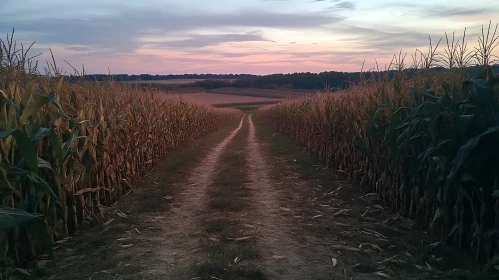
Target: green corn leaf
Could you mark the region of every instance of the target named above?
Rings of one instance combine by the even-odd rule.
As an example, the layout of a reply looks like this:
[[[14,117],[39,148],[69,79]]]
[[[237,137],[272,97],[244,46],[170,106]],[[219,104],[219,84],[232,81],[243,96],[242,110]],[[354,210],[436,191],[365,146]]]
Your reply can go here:
[[[48,169],[53,171],[52,167],[50,163],[41,158],[38,158],[38,167],[41,168]],[[17,165],[17,169],[21,169],[28,171],[29,173],[29,170],[26,170],[29,166],[27,164],[25,160],[23,160]]]
[[[36,133],[31,137],[31,141],[34,142],[41,140],[46,137],[46,136],[50,134],[51,130],[52,129],[41,127],[40,127]]]
[[[78,133],[78,131],[74,131],[71,135],[69,140],[65,143],[62,149],[62,156],[63,162],[70,156],[73,150],[74,144],[77,139]]]
[[[24,109],[22,114],[20,120],[22,123],[26,123],[30,117],[35,115],[39,113],[44,105],[51,103],[57,107],[59,111],[59,114],[65,117],[65,118],[69,119],[68,115],[65,112],[58,100],[52,95],[38,95],[34,100],[34,101],[29,104],[27,108]]]
[[[471,114],[467,115],[461,115],[455,118],[454,130],[456,134],[456,136],[461,137],[465,136],[470,124],[475,116],[474,114]]]
[[[40,113],[42,107],[47,104],[49,102],[47,97],[43,95],[37,95],[22,112],[20,119],[21,123],[26,123],[30,118],[31,117],[36,115]]]
[[[14,129],[9,129],[11,130],[4,131],[0,131],[0,139],[2,139],[2,140],[6,138],[11,135],[12,135],[12,133],[16,130]]]
[[[451,97],[447,92],[446,94],[445,94],[437,99],[437,103],[440,105],[444,106],[447,108],[454,108],[456,105],[452,98]]]
[[[42,192],[48,195],[59,205],[61,205],[58,197],[54,192],[48,183],[37,175],[31,172],[27,174],[28,177],[36,187],[35,193],[40,194],[40,192]]]
[[[59,110],[59,114],[60,114],[66,118],[67,119],[69,119],[69,117],[64,110],[59,102],[53,95],[48,95],[50,96],[47,96],[49,102],[50,102],[56,106]]]
[[[42,215],[38,214],[32,214],[20,209],[11,208],[7,207],[2,207],[0,210],[0,230],[6,230],[25,225],[31,222],[36,219],[41,219]]]
[[[460,147],[455,159],[454,164],[451,170],[446,179],[445,187],[448,192],[449,188],[453,181],[462,164],[466,160],[473,150],[479,143],[482,137],[499,131],[499,126],[494,126],[496,127],[491,127],[481,134],[472,138],[467,141],[467,143]]]
[[[422,163],[423,162],[434,152],[440,147],[430,146],[426,148],[426,150],[418,155],[418,159],[420,159]]]
[[[12,129],[7,131],[0,131],[0,139],[4,139],[11,135],[16,139],[17,145],[20,149],[23,155],[24,159],[29,167],[33,172],[37,173],[38,169],[38,158],[36,153],[35,148],[31,141],[26,135],[26,134],[20,131],[21,130]]]
[[[18,125],[20,122],[19,109],[17,105],[10,99],[9,99],[4,103],[7,105],[11,105],[7,108],[9,108],[9,111],[7,120],[5,120],[6,124],[8,124],[8,127],[15,127],[16,125],[15,126],[16,122]]]
[[[499,198],[499,190],[495,190],[492,194],[492,196],[497,197]]]
[[[392,115],[390,122],[390,127],[389,132],[390,142],[393,149],[396,142],[397,136],[396,131],[399,126],[406,124],[406,122],[408,115],[410,111],[410,108],[405,107],[401,107],[396,110]]]
[[[13,177],[18,177],[27,176],[30,172],[29,170],[21,168],[15,167],[7,167],[3,168],[5,169],[7,175]]]
[[[476,93],[476,97],[479,104],[483,106],[487,106],[487,107],[494,104],[497,104],[497,97],[493,88],[488,85],[484,80],[473,80],[473,85],[475,89]]]
[[[52,259],[53,257],[52,245],[52,241],[50,237],[48,227],[46,223],[43,219],[43,215],[34,213],[29,213],[23,210],[19,209],[6,207],[2,207],[0,210],[0,230],[8,230],[20,226],[29,226],[32,230],[33,233],[39,237],[43,244],[45,253]]]
[[[50,135],[51,140],[51,144],[55,154],[55,156],[59,164],[59,167],[62,167],[63,163],[63,154],[62,147],[59,135],[57,134],[55,130],[52,130],[52,132]]]
[[[50,163],[41,158],[38,158],[38,166],[39,168],[48,169],[53,171],[52,167]]]

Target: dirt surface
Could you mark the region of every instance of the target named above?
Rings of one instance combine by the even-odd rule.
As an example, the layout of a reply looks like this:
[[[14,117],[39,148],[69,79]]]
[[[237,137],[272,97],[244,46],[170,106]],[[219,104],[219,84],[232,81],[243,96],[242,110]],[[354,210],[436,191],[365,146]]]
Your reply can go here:
[[[267,89],[253,88],[244,88],[226,87],[222,87],[224,88],[219,88],[206,91],[210,93],[223,94],[235,95],[246,96],[264,97],[275,98],[279,98],[283,99],[288,98],[294,98],[302,96],[310,95],[315,93],[315,91],[311,90],[298,89],[278,90]]]
[[[453,260],[441,257],[425,245],[426,239],[422,233],[412,228],[413,222],[391,213],[381,206],[374,196],[363,194],[342,176],[324,168],[285,137],[264,126],[251,115],[245,115],[237,126],[213,134],[194,142],[172,154],[142,181],[135,184],[134,191],[109,209],[105,209],[99,225],[61,242],[55,251],[57,266],[49,270],[45,279],[320,279],[442,279],[443,275],[437,271]]]
[[[198,93],[183,94],[176,95],[187,101],[196,102],[209,105],[237,104],[243,104],[248,103],[250,104],[255,103],[278,102],[282,100],[278,98],[247,96],[241,95],[221,94],[202,92]]]

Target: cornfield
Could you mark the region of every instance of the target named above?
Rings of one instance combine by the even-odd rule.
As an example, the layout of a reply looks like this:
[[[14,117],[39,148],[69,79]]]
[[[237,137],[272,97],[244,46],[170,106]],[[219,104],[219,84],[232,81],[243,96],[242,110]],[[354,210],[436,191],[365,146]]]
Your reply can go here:
[[[131,184],[145,174],[155,162],[166,157],[169,150],[180,144],[231,124],[242,111],[201,106],[145,89],[111,81],[103,83],[87,82],[82,76],[78,82],[70,82],[60,74],[55,62],[48,64],[46,70],[48,75],[40,76],[33,58],[28,56],[29,48],[17,47],[12,35],[5,41],[0,41],[0,177],[0,267],[14,267],[21,262],[34,259],[42,253],[51,256],[52,242],[78,230],[92,217],[99,213],[99,208],[111,204],[128,191]]]
[[[494,57],[492,52],[499,39],[490,27],[487,32],[482,29],[478,48],[468,51],[464,38],[457,42],[446,35],[447,47],[441,56],[436,51],[439,44],[430,47],[427,53],[416,51],[413,69],[405,70],[405,56],[402,52],[394,57],[389,71],[373,72],[370,80],[364,80],[342,91],[319,93],[314,96],[292,100],[259,109],[258,116],[263,122],[288,135],[306,147],[310,153],[316,154],[330,166],[344,171],[368,193],[376,193],[390,208],[404,216],[414,218],[422,229],[427,230],[441,245],[452,244],[473,249],[478,264],[486,264],[482,269],[486,272],[499,262],[499,152],[497,146],[499,139],[499,78],[495,76],[490,67]],[[482,69],[475,77],[467,77],[466,68],[475,61]],[[446,66],[447,70],[438,72],[433,69],[435,65]],[[409,78],[406,73],[417,73]]]

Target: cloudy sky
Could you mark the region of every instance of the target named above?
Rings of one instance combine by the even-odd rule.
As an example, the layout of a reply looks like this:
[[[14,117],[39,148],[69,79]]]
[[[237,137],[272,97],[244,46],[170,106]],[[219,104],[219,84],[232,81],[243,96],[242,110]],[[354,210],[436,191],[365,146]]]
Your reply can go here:
[[[70,68],[60,61],[66,60],[75,66],[84,65],[88,73],[107,73],[109,68],[112,73],[151,73],[155,74],[186,73],[246,73],[263,74],[274,73],[336,71],[358,71],[365,59],[367,67],[372,67],[376,59],[381,65],[390,61],[392,54],[401,50],[412,54],[416,48],[427,48],[429,34],[435,42],[447,32],[455,31],[460,36],[467,26],[470,45],[474,43],[482,25],[499,18],[499,6],[495,0],[474,0],[472,5],[463,0],[350,0],[187,0],[93,0],[79,1],[57,0],[0,0],[0,32],[3,37],[15,27],[17,41],[25,43],[37,41],[33,54],[42,52],[41,60],[45,60],[51,47],[61,67]]]

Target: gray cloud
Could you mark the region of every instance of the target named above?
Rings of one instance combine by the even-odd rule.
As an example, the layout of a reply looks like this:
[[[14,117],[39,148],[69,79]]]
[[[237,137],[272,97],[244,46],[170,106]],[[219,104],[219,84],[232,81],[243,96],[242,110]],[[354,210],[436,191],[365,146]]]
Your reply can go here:
[[[471,9],[464,8],[460,8],[448,7],[441,6],[437,7],[434,7],[430,9],[426,9],[426,11],[429,15],[437,17],[439,16],[444,17],[462,16],[465,15],[469,16],[476,15],[486,14],[487,13],[496,10],[496,11],[499,9],[495,8],[469,8]]]
[[[208,29],[237,27],[250,28],[269,28],[300,29],[315,28],[342,21],[342,17],[335,16],[322,13],[296,14],[288,14],[263,11],[250,11],[228,14],[203,14],[191,15],[168,13],[148,10],[124,11],[118,15],[110,17],[95,17],[91,19],[52,19],[34,20],[4,21],[0,18],[0,32],[6,33],[14,26],[17,31],[37,33],[38,38],[32,38],[43,43],[62,44],[88,45],[98,48],[112,48],[116,51],[123,52],[130,52],[136,49],[142,44],[138,39],[149,36],[162,36],[168,38],[176,35],[199,30]],[[200,46],[216,44],[216,41],[222,41],[231,38],[237,41],[244,40],[243,37],[248,38],[248,34],[228,34],[224,36],[207,36],[194,38],[173,43],[179,45],[196,45]],[[254,40],[263,40],[252,35]]]
[[[178,40],[156,44],[156,45],[168,47],[179,48],[199,48],[209,46],[213,46],[229,42],[245,42],[268,41],[260,33],[252,32],[253,33],[235,34],[211,35],[190,35],[188,39]]]
[[[338,3],[328,8],[330,10],[338,11],[343,10],[354,10],[356,6],[356,4],[352,2],[348,1],[341,1],[343,2],[333,1]]]
[[[411,49],[428,45],[429,41],[429,34],[432,38],[433,42],[441,38],[443,34],[430,34],[426,32],[422,32],[405,29],[389,30],[391,29],[387,27],[369,28],[343,24],[330,29],[332,32],[336,33],[340,32],[346,35],[347,39],[344,41],[355,43],[358,49],[377,50],[382,50],[387,49],[391,51],[395,49],[406,48]]]
[[[483,7],[477,8],[473,6],[459,7],[451,5],[448,6],[444,5],[436,5],[431,3],[418,1],[414,2],[397,1],[396,2],[387,3],[381,7],[387,8],[394,7],[406,8],[410,8],[412,12],[425,17],[443,17],[466,16],[472,16],[481,15],[489,13],[495,13],[499,12],[499,6],[495,6]]]

